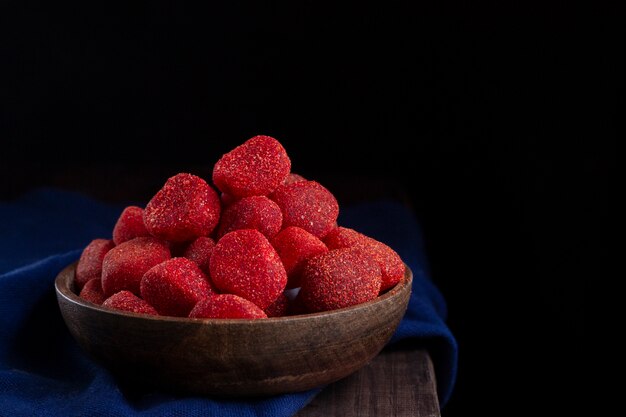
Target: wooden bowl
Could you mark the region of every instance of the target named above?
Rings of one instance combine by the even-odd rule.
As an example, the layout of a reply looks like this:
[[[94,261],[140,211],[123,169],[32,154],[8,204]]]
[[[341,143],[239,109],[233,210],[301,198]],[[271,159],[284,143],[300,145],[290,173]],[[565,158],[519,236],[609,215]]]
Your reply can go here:
[[[55,281],[58,303],[67,327],[80,346],[94,358],[118,376],[131,379],[133,383],[153,386],[179,393],[236,397],[248,397],[301,391],[328,384],[347,376],[365,365],[380,352],[391,337],[405,313],[411,292],[412,273],[407,266],[404,280],[373,301],[351,307],[320,313],[256,320],[238,319],[193,319],[142,315],[107,309],[81,299],[76,295],[74,281],[76,262],[60,272]]]

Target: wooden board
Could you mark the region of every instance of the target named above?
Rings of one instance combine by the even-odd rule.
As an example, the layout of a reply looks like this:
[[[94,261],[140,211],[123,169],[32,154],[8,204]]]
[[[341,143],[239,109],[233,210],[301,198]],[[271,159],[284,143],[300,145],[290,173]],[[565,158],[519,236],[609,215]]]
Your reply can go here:
[[[432,362],[426,350],[384,350],[373,361],[356,373],[327,387],[295,416],[299,417],[405,417],[440,416],[435,377]]]

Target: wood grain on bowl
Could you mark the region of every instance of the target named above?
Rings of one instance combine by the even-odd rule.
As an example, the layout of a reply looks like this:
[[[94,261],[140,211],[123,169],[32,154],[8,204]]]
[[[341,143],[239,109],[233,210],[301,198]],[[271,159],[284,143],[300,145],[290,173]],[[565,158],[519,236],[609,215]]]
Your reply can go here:
[[[408,266],[404,279],[396,286],[375,300],[359,305],[337,310],[297,316],[252,320],[214,319],[191,319],[159,316],[154,317],[106,309],[81,299],[76,295],[74,286],[75,264],[71,264],[58,274],[55,284],[60,311],[70,332],[83,349],[113,372],[144,384],[155,385],[167,390],[192,394],[243,397],[302,391],[334,382],[351,374],[365,365],[382,350],[393,334],[405,313],[411,292],[412,274]]]

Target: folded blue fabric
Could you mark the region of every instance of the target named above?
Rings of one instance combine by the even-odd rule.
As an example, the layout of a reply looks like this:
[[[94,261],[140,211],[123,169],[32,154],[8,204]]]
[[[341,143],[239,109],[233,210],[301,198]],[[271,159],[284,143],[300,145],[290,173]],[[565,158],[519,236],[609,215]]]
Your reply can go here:
[[[112,229],[123,207],[104,203],[79,194],[53,189],[39,189],[13,201],[0,203],[0,416],[208,416],[292,416],[318,393],[320,389],[247,401],[224,400],[217,398],[174,396],[159,392],[138,392],[122,385],[105,369],[88,358],[74,341],[65,326],[56,303],[53,282],[59,271],[79,257],[82,250],[93,238],[110,238]],[[445,404],[453,389],[457,364],[457,348],[455,340],[445,323],[446,309],[444,299],[429,278],[419,225],[409,209],[398,203],[379,201],[342,208],[339,224],[356,229],[392,246],[411,268],[414,274],[414,287],[407,312],[390,343],[408,339],[429,349],[434,362],[441,405]]]

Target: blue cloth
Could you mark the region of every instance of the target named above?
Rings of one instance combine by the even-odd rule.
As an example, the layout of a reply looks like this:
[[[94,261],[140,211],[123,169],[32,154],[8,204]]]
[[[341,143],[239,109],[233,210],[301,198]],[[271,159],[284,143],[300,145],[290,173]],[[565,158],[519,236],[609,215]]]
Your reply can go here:
[[[55,298],[53,282],[58,272],[68,264],[78,259],[82,249],[94,238],[110,238],[113,225],[124,207],[104,203],[79,194],[51,189],[38,189],[11,202],[0,202],[0,416],[208,416],[292,416],[318,393],[319,389],[293,394],[269,397],[252,401],[233,401],[210,398],[174,396],[158,392],[135,392],[119,383],[103,368],[89,359],[74,341],[64,325]],[[410,210],[397,203],[381,201],[342,208],[339,224],[356,229],[388,244],[395,249],[414,272],[414,286],[407,313],[390,343],[408,339],[429,349],[434,361],[441,405],[445,404],[453,389],[457,364],[457,348],[455,340],[445,323],[446,309],[444,300],[429,278],[419,226]]]

